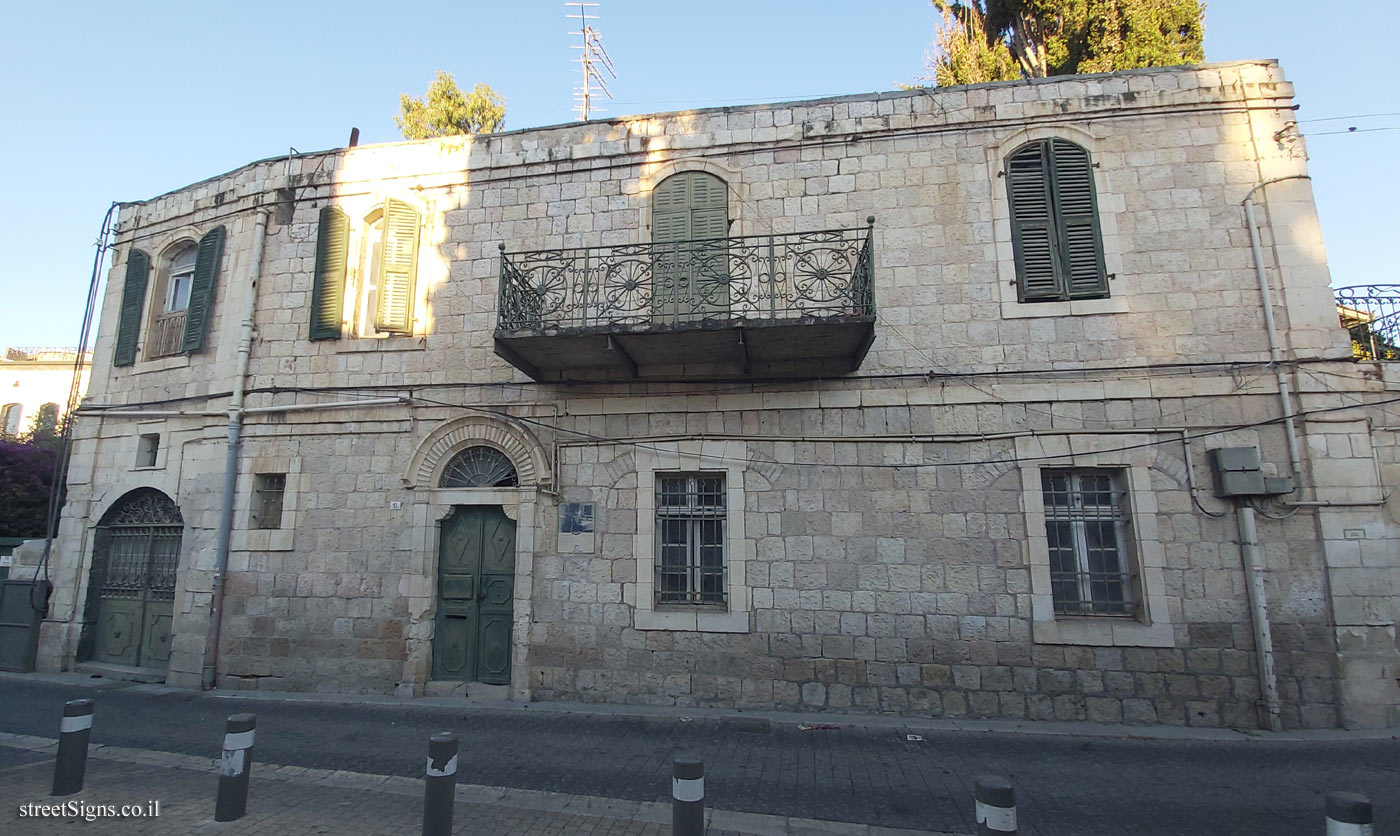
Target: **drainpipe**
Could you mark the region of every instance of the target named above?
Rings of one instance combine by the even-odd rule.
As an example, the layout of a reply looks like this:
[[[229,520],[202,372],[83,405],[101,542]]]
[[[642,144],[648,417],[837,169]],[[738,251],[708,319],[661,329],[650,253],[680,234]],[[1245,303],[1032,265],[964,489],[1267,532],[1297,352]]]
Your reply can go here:
[[[1254,193],[1267,185],[1294,179],[1310,179],[1309,175],[1291,175],[1262,182],[1252,188],[1243,201],[1253,260],[1263,309],[1265,326],[1271,362],[1274,366],[1293,479],[1301,491],[1301,454],[1296,433],[1295,413],[1286,373],[1280,364],[1282,353],[1275,324],[1270,289],[1263,262],[1260,239],[1252,199]]]
[[[269,213],[265,208],[257,210],[247,286],[247,297],[238,345],[236,370],[228,413],[228,438],[221,512],[217,534],[216,561],[211,587],[210,620],[201,675],[201,685],[204,690],[215,688],[222,612],[223,591],[229,556],[239,455],[244,396],[254,325],[257,285],[264,248],[266,229]]]
[[[1253,627],[1259,684],[1267,711],[1267,728],[1274,732],[1282,731],[1280,715],[1280,702],[1276,678],[1270,624],[1267,617],[1267,602],[1263,574],[1264,568],[1258,539],[1254,509],[1242,501],[1237,501],[1236,508],[1242,554],[1251,608],[1254,612]]]

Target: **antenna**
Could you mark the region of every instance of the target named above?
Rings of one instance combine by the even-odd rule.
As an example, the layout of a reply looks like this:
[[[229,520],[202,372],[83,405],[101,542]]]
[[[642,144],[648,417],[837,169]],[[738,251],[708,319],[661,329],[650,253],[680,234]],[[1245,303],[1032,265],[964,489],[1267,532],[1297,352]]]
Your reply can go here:
[[[580,114],[579,121],[587,121],[594,110],[603,111],[593,104],[594,89],[611,100],[612,96],[606,85],[601,70],[613,79],[617,78],[610,58],[603,47],[600,33],[588,23],[592,20],[597,20],[599,16],[587,14],[588,8],[597,7],[599,3],[573,0],[565,3],[566,8],[577,8],[577,15],[569,13],[566,19],[578,21],[579,30],[568,34],[581,36],[581,43],[571,48],[581,50],[581,56],[575,60],[581,63],[582,80],[575,89],[574,96],[577,103],[571,110]]]

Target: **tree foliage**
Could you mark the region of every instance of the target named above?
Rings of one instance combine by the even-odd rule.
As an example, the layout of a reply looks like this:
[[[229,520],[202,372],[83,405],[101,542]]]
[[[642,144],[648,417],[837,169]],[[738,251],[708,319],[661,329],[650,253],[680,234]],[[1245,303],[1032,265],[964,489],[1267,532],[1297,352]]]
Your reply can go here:
[[[394,118],[405,139],[421,139],[455,135],[496,132],[504,127],[506,99],[485,83],[478,83],[468,95],[462,92],[451,73],[439,70],[434,81],[430,84],[424,98],[419,99],[403,93],[400,98],[400,113]]]
[[[1204,4],[1198,0],[930,0],[943,14],[927,69],[937,85],[962,84],[1195,63],[1203,60]]]
[[[56,452],[48,447],[0,439],[0,536],[13,537],[40,537],[44,535],[49,502],[49,489],[53,476]]]

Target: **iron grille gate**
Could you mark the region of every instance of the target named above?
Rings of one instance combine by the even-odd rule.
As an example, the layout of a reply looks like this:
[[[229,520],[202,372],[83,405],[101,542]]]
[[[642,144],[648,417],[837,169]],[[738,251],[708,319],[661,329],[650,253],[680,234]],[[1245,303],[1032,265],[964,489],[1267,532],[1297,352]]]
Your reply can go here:
[[[96,660],[140,667],[164,667],[169,657],[172,631],[173,603],[181,546],[183,526],[178,509],[162,495],[147,494],[123,503],[99,531],[96,567],[102,575],[93,579],[99,590],[96,642],[93,656]]]

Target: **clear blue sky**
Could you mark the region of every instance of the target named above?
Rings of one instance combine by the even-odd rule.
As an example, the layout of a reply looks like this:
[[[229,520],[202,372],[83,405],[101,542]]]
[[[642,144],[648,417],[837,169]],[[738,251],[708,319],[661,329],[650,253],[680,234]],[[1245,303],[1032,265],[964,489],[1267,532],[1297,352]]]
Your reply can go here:
[[[145,199],[265,157],[343,146],[353,125],[361,129],[361,144],[399,139],[392,117],[401,93],[421,95],[437,68],[453,72],[464,87],[484,80],[508,97],[507,129],[569,122],[577,72],[563,0],[365,3],[311,0],[186,2],[51,0],[11,6],[0,29],[0,109],[7,116],[0,137],[0,292],[7,301],[0,319],[0,346],[73,345],[78,335],[97,233],[109,203]],[[696,0],[601,0],[597,25],[619,73],[606,116],[885,90],[919,75],[936,16],[925,0]],[[1400,130],[1345,133],[1346,128],[1400,128],[1400,116],[1316,120],[1400,112],[1391,51],[1384,48],[1384,34],[1396,31],[1400,16],[1391,0],[1356,0],[1336,14],[1304,0],[1212,0],[1207,11],[1207,59],[1279,58],[1296,91],[1335,285],[1400,282],[1393,264],[1395,195],[1400,194]]]

